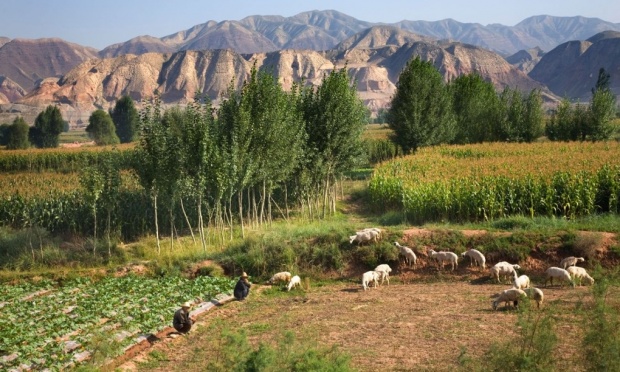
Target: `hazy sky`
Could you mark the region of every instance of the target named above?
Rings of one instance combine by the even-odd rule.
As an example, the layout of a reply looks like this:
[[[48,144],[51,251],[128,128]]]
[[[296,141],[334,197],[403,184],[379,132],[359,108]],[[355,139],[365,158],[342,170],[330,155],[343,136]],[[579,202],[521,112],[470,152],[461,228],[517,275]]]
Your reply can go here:
[[[29,38],[58,37],[67,41],[101,49],[112,44],[126,41],[136,36],[145,35],[161,37],[210,21],[239,20],[250,15],[271,15],[292,16],[302,12],[314,10],[336,10],[363,21],[392,23],[404,20],[419,20],[434,21],[450,18],[460,22],[487,24],[498,23],[512,27],[527,17],[538,15],[595,17],[614,23],[620,23],[620,0],[529,0],[512,1],[498,0],[372,0],[204,0],[0,0],[0,36],[11,38]]]

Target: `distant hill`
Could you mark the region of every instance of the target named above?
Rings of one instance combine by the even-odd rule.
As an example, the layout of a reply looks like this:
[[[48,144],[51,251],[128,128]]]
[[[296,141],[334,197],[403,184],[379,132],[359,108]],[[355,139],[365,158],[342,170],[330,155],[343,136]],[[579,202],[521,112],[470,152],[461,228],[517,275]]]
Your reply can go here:
[[[610,82],[610,87],[616,95],[620,95],[620,46],[620,32],[603,32],[582,41],[577,40],[564,43],[545,54],[528,75],[545,85],[558,96],[589,101],[591,94],[591,89],[595,86],[600,68],[604,68],[611,75]]]
[[[12,39],[0,47],[0,75],[8,78],[27,90],[32,89],[38,80],[48,77],[61,76],[80,63],[91,58],[97,58],[98,54],[95,49],[68,42],[55,38],[30,40],[26,39]]]
[[[460,75],[476,71],[499,89],[509,86],[526,91],[546,88],[511,65],[498,54],[475,46],[454,42],[419,41],[428,39],[391,26],[377,26],[355,35],[328,51],[296,50],[289,49],[265,53],[241,54],[229,49],[197,51],[187,50],[174,53],[151,53],[89,60],[80,64],[59,79],[47,79],[18,103],[40,105],[63,103],[86,112],[90,109],[110,107],[118,97],[127,94],[138,101],[152,96],[155,90],[159,91],[163,102],[171,104],[190,102],[199,91],[208,95],[217,103],[232,81],[239,87],[248,76],[253,65],[274,73],[286,89],[303,79],[309,84],[320,84],[324,75],[333,69],[346,65],[350,75],[356,79],[359,96],[373,112],[387,107],[394,92],[399,75],[409,59],[418,56],[426,60],[432,60],[447,81]]]

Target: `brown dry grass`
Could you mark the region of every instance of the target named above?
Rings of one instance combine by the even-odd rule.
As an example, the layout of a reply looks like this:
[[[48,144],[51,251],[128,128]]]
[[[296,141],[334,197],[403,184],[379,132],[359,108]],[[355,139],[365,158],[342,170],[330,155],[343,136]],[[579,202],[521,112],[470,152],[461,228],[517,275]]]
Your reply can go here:
[[[365,292],[358,283],[339,283],[288,293],[280,293],[272,289],[261,292],[254,291],[246,302],[232,302],[216,310],[200,321],[195,330],[187,336],[156,343],[154,347],[121,366],[122,370],[146,369],[163,371],[178,370],[191,371],[204,370],[205,361],[212,357],[212,336],[208,326],[220,323],[232,330],[245,330],[253,344],[261,342],[276,342],[286,330],[295,332],[297,340],[311,346],[336,346],[351,356],[352,365],[362,371],[385,370],[447,371],[460,368],[459,356],[463,349],[468,357],[479,358],[494,342],[505,342],[516,334],[516,310],[491,310],[490,295],[508,287],[503,284],[472,284],[478,281],[455,281],[447,272],[440,281],[423,283],[418,280],[405,280],[412,284],[404,284],[395,276],[390,286],[385,285]],[[578,307],[591,300],[588,288],[544,288],[545,303],[541,313],[553,312],[558,320],[556,331],[559,338],[558,355],[568,355],[559,365],[567,371],[576,371],[574,360],[579,359],[578,346],[570,335],[583,331],[578,316],[573,315]],[[142,364],[151,350],[157,350],[161,360],[154,364]]]

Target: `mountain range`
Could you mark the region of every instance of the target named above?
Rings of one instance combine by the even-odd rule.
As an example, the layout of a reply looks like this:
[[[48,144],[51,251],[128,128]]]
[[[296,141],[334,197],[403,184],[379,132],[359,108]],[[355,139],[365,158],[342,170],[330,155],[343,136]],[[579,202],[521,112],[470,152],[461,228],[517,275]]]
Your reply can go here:
[[[508,86],[522,90],[541,89],[549,102],[565,96],[586,101],[601,66],[611,73],[612,90],[620,94],[620,80],[616,76],[620,71],[620,25],[594,18],[537,16],[528,18],[514,26],[461,23],[450,19],[436,22],[404,21],[393,24],[380,24],[361,21],[336,11],[311,11],[291,17],[271,16],[251,16],[238,21],[208,22],[161,38],[142,36],[98,50],[57,39],[11,39],[0,37],[0,122],[6,122],[6,113],[14,116],[48,104],[59,104],[66,119],[73,123],[84,122],[95,108],[107,108],[124,93],[137,100],[149,98],[156,89],[168,104],[184,103],[200,91],[217,100],[233,81],[239,87],[253,66],[268,69],[277,75],[285,88],[302,78],[311,84],[319,84],[324,73],[345,66],[356,80],[360,96],[372,111],[387,107],[397,84],[399,74],[409,59],[415,56],[432,61],[447,81],[459,75],[476,71],[499,89]]]

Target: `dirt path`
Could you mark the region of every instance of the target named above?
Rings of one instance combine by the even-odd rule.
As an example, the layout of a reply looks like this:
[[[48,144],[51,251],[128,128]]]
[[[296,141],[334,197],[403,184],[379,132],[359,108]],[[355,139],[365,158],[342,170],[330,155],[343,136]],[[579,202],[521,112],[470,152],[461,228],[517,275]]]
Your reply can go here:
[[[448,371],[459,367],[459,355],[464,351],[466,356],[477,358],[495,342],[502,342],[514,336],[516,329],[516,311],[491,310],[489,295],[508,287],[500,284],[473,284],[461,281],[452,282],[447,278],[443,282],[402,284],[394,277],[390,286],[385,285],[364,292],[358,283],[341,283],[289,293],[276,293],[272,290],[254,294],[244,303],[232,302],[216,310],[200,321],[195,331],[186,336],[164,340],[121,366],[120,370],[204,370],[205,361],[210,359],[208,326],[221,320],[231,329],[246,331],[251,342],[276,342],[286,330],[293,331],[299,340],[322,346],[336,345],[351,356],[353,366],[363,371],[378,370],[419,370]],[[545,304],[540,313],[553,310],[569,313],[582,301],[589,298],[587,287],[572,289],[566,287],[545,289]],[[567,335],[582,331],[575,317],[567,317],[558,328],[561,351],[577,355],[577,348]],[[155,350],[158,357],[157,364],[149,363],[149,353]],[[567,359],[564,368],[569,371],[575,370]]]

